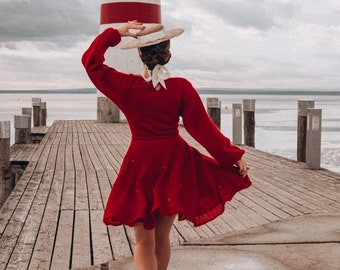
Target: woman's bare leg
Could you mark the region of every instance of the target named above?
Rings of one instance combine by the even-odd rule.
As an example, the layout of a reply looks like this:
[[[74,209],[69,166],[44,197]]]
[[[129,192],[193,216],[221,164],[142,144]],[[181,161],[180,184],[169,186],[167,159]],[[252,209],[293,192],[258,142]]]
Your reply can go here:
[[[149,230],[145,229],[142,223],[136,223],[134,227],[136,245],[135,248],[134,259],[138,270],[157,270],[157,261],[155,253],[155,229]]]
[[[172,216],[162,216],[158,217],[156,222],[155,229],[155,244],[156,249],[155,251],[157,262],[157,266],[158,266],[157,270],[166,270],[168,266],[170,259],[171,252],[170,239],[170,233],[173,223],[175,219],[176,215]]]

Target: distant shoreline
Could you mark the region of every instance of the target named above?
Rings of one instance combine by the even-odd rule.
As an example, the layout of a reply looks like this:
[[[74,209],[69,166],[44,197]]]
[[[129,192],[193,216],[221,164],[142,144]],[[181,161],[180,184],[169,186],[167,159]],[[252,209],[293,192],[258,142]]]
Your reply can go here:
[[[234,88],[197,88],[198,93],[204,95],[208,94],[215,95],[323,95],[340,96],[340,90],[327,90],[323,89],[321,90],[315,89],[301,89],[297,90],[291,89],[262,89],[258,88],[254,89]],[[83,89],[62,89],[40,90],[0,90],[0,94],[96,94],[98,89],[92,88],[85,88]]]

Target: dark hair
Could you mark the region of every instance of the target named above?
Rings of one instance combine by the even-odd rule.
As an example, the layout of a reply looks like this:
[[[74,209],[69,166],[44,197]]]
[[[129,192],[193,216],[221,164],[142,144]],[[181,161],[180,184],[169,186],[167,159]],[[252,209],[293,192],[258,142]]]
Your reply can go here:
[[[147,66],[149,70],[153,70],[153,69],[157,64],[164,65],[170,61],[171,55],[169,48],[170,42],[170,40],[168,40],[157,44],[144,47],[140,48],[142,62]]]

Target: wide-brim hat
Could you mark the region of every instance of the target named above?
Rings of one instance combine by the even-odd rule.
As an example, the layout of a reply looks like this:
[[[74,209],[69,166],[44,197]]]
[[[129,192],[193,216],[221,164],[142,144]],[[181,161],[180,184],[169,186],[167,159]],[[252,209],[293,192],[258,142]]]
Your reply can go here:
[[[121,49],[128,49],[144,47],[160,43],[164,41],[169,40],[180,35],[184,32],[184,29],[177,29],[165,30],[163,25],[161,24],[153,24],[136,33],[137,38],[134,40],[124,45]]]

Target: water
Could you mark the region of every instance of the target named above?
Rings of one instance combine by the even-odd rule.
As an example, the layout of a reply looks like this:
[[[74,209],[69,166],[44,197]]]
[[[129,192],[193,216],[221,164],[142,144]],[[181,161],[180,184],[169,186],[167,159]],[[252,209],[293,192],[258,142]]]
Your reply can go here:
[[[95,120],[96,118],[97,95],[95,93],[91,94],[78,93],[66,94],[53,94],[41,93],[37,94],[25,93],[16,93],[6,94],[0,93],[0,121],[11,121],[11,144],[14,144],[14,115],[22,115],[21,111],[23,107],[32,107],[32,97],[38,97],[42,99],[42,102],[47,102],[47,126],[51,126],[54,120]]]
[[[287,95],[215,95],[221,100],[222,104],[221,130],[227,137],[232,138],[232,103],[242,103],[243,99],[256,99],[255,120],[256,124],[255,131],[255,148],[281,156],[296,160],[297,154],[297,101],[303,99],[315,100],[315,108],[322,109],[321,159],[321,167],[340,173],[340,95],[320,95],[316,96],[306,95],[293,96]],[[202,95],[203,102],[208,97],[212,97],[212,95]]]
[[[265,95],[261,94],[253,95],[225,95],[201,94],[204,104],[207,97],[218,97],[222,103],[221,131],[228,137],[232,138],[232,103],[241,103],[244,98],[256,100],[256,110],[255,117],[256,121],[255,138],[255,147],[261,150],[292,159],[296,159],[297,139],[297,134],[296,130],[297,122],[297,100],[302,99],[311,99],[315,101],[315,108],[322,108],[322,145],[321,166],[333,171],[340,172],[340,95]],[[36,94],[26,93],[16,93],[6,94],[0,93],[0,121],[11,121],[11,143],[14,142],[14,132],[13,123],[14,115],[21,115],[21,107],[31,107],[31,97],[41,97],[43,102],[47,102],[47,125],[51,125],[54,120],[96,120],[96,115],[97,97],[95,93],[87,94],[81,93],[73,94],[65,93],[61,94],[49,93]]]

